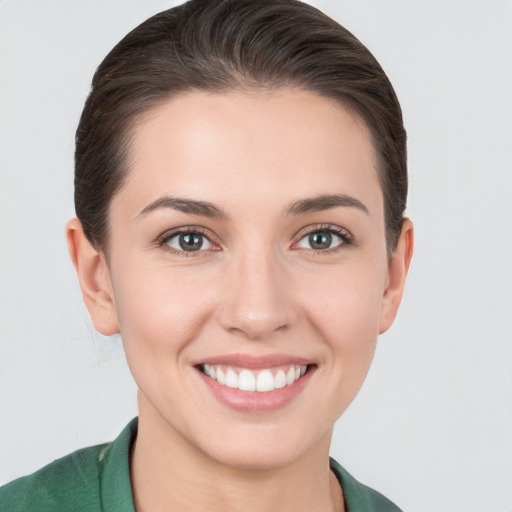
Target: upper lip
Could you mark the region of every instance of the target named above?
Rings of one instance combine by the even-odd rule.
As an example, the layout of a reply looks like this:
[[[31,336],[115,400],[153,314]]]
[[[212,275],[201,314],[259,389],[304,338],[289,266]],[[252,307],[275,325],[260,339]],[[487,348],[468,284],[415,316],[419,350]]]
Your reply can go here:
[[[221,365],[241,367],[251,369],[261,369],[284,365],[293,365],[304,366],[314,364],[311,360],[300,357],[283,354],[271,354],[259,356],[240,354],[225,354],[206,358],[195,362],[194,366],[202,365],[206,364],[211,365]]]

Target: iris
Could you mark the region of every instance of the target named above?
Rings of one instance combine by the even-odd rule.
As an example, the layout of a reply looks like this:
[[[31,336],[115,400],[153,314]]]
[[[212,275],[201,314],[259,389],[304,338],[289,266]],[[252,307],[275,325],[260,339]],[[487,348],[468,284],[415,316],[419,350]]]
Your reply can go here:
[[[317,232],[309,234],[309,243],[312,249],[318,250],[330,248],[332,243],[332,234],[328,232]]]

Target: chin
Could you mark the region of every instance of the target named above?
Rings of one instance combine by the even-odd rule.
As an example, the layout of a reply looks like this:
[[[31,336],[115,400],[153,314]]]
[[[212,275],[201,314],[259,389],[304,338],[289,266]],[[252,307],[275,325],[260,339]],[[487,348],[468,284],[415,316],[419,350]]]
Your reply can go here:
[[[219,464],[235,469],[256,471],[277,469],[288,466],[294,463],[302,454],[292,449],[276,449],[276,447],[267,444],[267,447],[256,444],[251,447],[241,447],[238,449],[231,448],[218,453],[207,454]]]
[[[253,426],[235,429],[216,439],[210,439],[208,443],[203,444],[202,451],[206,456],[220,464],[237,469],[252,470],[270,470],[292,465],[300,459],[307,456],[308,452],[314,447],[320,447],[328,457],[332,428],[322,434],[318,432],[306,432],[301,428],[285,428],[281,425],[261,425]],[[201,441],[208,441],[204,437]]]

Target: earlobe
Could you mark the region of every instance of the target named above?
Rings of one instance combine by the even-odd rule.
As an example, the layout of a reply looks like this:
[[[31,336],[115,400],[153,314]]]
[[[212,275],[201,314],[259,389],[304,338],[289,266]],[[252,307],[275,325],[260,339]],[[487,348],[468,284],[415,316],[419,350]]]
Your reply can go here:
[[[396,248],[388,264],[388,284],[384,293],[380,316],[379,333],[380,335],[390,328],[397,314],[404,290],[405,282],[412,257],[413,251],[413,227],[412,223],[409,219],[405,219],[400,234]]]
[[[104,254],[94,248],[85,235],[80,221],[75,218],[68,222],[66,229],[66,234],[69,252],[78,277],[84,301],[96,330],[105,335],[117,334],[119,329],[110,274]]]

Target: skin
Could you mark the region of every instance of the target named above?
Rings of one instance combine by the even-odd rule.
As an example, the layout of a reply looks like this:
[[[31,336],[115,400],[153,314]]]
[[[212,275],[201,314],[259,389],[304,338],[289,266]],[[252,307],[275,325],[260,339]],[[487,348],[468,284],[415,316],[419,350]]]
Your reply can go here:
[[[139,431],[132,459],[132,480],[136,510],[228,510],[232,511],[343,510],[342,491],[328,469],[328,455],[334,422],[344,412],[361,387],[373,357],[378,335],[389,328],[397,313],[412,252],[412,224],[406,220],[392,258],[386,252],[383,198],[376,169],[376,155],[365,123],[338,104],[311,92],[283,89],[269,93],[186,93],[146,114],[135,128],[128,179],[111,203],[108,258],[89,244],[76,218],[68,223],[68,244],[95,329],[106,335],[121,332],[127,359],[139,390]],[[259,357],[278,354],[307,359],[313,369],[304,388],[287,404],[269,412],[240,412],[215,398],[195,365],[202,360],[228,354]],[[172,230],[194,226],[206,237],[203,250],[187,253],[179,248],[178,238],[162,242],[161,235]],[[154,204],[166,196],[211,203],[222,213],[214,217]],[[309,242],[308,233],[336,229],[331,248],[314,251]],[[351,198],[363,206],[319,204],[318,197],[335,194]],[[292,204],[314,197],[318,211],[290,209]]]

